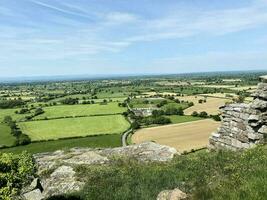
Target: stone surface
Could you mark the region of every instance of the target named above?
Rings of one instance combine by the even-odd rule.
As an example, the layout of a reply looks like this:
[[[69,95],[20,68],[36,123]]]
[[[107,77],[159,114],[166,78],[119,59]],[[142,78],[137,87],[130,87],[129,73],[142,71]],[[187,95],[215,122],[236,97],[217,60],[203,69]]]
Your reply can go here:
[[[266,128],[267,126],[267,83],[259,83],[256,92],[252,95],[255,99],[249,104],[228,104],[224,106],[220,109],[222,113],[221,117],[222,119],[222,123],[217,132],[212,134],[209,140],[209,148],[212,149],[221,149],[219,148],[234,150],[245,149],[253,147],[257,144],[261,144],[265,142],[264,138],[267,132]]]
[[[76,173],[72,167],[68,166],[60,166],[47,178],[43,180],[42,179],[42,183],[44,190],[43,194],[45,198],[46,197],[63,194],[69,193],[73,192],[78,191],[83,187],[84,183],[77,180],[76,176],[75,175]]]
[[[183,192],[177,188],[173,190],[165,190],[159,193],[159,196],[158,194],[157,200],[184,200],[188,199],[188,198],[187,194]]]
[[[38,189],[36,189],[34,190],[24,194],[23,197],[23,199],[28,200],[40,200],[44,199],[44,198],[40,190]]]
[[[43,189],[42,193],[42,197],[46,198],[48,197],[74,192],[80,190],[86,184],[79,179],[76,172],[77,166],[84,165],[106,165],[111,164],[115,157],[122,157],[135,159],[141,162],[161,162],[170,161],[178,152],[173,148],[166,146],[160,145],[152,142],[148,142],[137,145],[133,145],[124,147],[101,149],[79,148],[74,148],[67,151],[59,151],[48,153],[35,154],[34,156],[37,166],[37,173],[40,177],[41,183]],[[32,190],[37,183],[36,179],[32,184]]]

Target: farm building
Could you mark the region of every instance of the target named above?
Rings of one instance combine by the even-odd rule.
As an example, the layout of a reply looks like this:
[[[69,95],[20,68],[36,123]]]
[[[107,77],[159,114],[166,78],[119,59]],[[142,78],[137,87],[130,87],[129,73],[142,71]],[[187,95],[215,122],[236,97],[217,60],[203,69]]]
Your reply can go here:
[[[142,116],[146,117],[147,116],[151,116],[153,111],[154,110],[158,110],[155,108],[136,108],[132,109],[132,110],[136,116]]]

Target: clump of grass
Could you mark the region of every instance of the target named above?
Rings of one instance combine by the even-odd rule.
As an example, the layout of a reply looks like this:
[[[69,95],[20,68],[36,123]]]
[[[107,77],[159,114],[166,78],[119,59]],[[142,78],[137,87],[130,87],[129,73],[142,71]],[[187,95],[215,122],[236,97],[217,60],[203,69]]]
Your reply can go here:
[[[264,199],[267,195],[267,151],[266,147],[257,147],[257,148],[241,152],[234,152],[222,151],[209,153],[204,151],[198,152],[191,154],[175,157],[173,161],[168,163],[149,163],[145,164],[134,160],[124,159],[117,159],[111,166],[93,167],[84,167],[79,169],[79,175],[87,180],[87,183],[82,191],[75,195],[79,198],[84,200],[95,199],[99,200],[104,199],[129,200],[133,199],[146,200],[155,199],[160,191],[168,189],[173,189],[177,187],[190,194],[190,198],[195,199],[208,199],[219,200],[228,199],[233,200],[240,199],[244,200],[257,199]]]

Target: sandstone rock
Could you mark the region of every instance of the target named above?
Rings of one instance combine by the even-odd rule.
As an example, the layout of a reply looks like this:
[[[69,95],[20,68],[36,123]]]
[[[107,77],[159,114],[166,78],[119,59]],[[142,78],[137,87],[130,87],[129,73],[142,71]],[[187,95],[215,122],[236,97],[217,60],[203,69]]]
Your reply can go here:
[[[234,150],[251,148],[258,144],[264,143],[264,135],[267,131],[266,129],[267,125],[267,83],[259,83],[257,91],[253,95],[255,98],[252,103],[248,104],[229,104],[221,108],[222,116],[222,122],[221,126],[215,134],[212,134],[209,140],[209,148],[214,149],[218,149],[222,148]]]
[[[95,164],[103,164],[108,162],[109,161],[107,157],[104,157],[100,155],[95,152],[91,151],[87,152],[85,152],[79,155],[74,156],[68,159],[64,160],[65,163],[73,164],[77,165],[88,164],[86,165]]]
[[[161,145],[152,142],[148,142],[142,144],[123,147],[102,149],[78,148],[74,148],[67,151],[59,151],[48,153],[43,153],[34,155],[35,160],[37,165],[37,170],[40,177],[43,190],[42,194],[42,198],[47,198],[52,196],[75,192],[81,190],[85,183],[79,178],[75,171],[76,167],[82,165],[97,165],[110,164],[114,160],[114,156],[119,157],[133,158],[141,162],[162,162],[171,160],[177,152],[176,149],[167,146]],[[37,184],[37,179],[32,184],[31,189],[35,188]]]
[[[173,190],[165,190],[159,193],[159,196],[158,194],[157,200],[185,200],[189,197],[187,197],[187,194],[186,194],[177,188]]]
[[[68,166],[61,166],[55,170],[51,175],[42,182],[44,190],[43,195],[46,197],[48,197],[56,195],[65,194],[73,192],[78,191],[83,187],[84,183],[76,180],[75,173],[75,172],[72,167]]]
[[[138,145],[134,145],[110,149],[105,149],[100,151],[100,154],[108,157],[113,156],[118,156],[134,158],[140,161],[164,161],[162,162],[171,160],[174,156],[175,154],[179,154],[175,148],[167,147],[169,146],[159,145],[158,144],[151,142],[147,142]]]
[[[44,199],[44,198],[40,190],[38,189],[36,189],[34,190],[24,194],[23,197],[25,200],[40,200]]]

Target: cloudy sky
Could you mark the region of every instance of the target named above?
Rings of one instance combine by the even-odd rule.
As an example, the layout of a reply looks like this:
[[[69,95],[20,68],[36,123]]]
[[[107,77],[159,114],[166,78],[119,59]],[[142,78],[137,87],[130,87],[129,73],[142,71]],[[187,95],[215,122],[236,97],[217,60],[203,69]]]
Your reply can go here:
[[[0,77],[54,75],[136,74],[163,73],[176,73],[210,71],[241,70],[267,69],[267,0],[136,0],[132,1],[128,0],[0,0]]]

